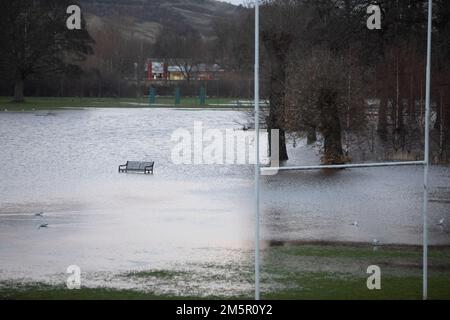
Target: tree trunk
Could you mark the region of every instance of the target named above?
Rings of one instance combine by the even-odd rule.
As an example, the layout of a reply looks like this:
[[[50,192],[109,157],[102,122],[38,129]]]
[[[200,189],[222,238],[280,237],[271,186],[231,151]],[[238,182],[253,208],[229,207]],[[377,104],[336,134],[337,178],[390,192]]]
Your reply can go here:
[[[14,95],[13,102],[18,103],[24,102],[24,80],[22,77],[18,77],[15,81]]]
[[[286,91],[285,83],[286,79],[287,53],[292,40],[289,35],[283,34],[276,34],[268,32],[263,34],[263,42],[270,60],[269,95],[270,107],[267,125],[270,134],[270,129],[279,129],[279,161],[285,161],[289,159],[286,144],[285,128],[283,116],[284,102]]]
[[[287,151],[286,142],[285,130],[284,129],[280,129],[279,132],[280,135],[279,136],[280,140],[279,145],[279,153],[280,161],[285,161],[289,159]]]
[[[442,118],[442,105],[443,97],[442,99],[442,94],[440,91],[439,95],[440,95],[439,103],[436,109],[436,121],[433,129],[438,130],[440,130],[441,126]]]
[[[322,159],[322,164],[344,164],[346,161],[343,150],[342,143],[342,128],[337,105],[337,92],[334,92],[333,89],[323,89],[320,95],[321,103],[321,122],[322,126],[321,130],[324,140],[324,155]]]
[[[342,139],[340,127],[340,123],[336,123],[337,127],[333,130],[327,130],[324,135],[324,153],[323,164],[344,164],[345,162],[343,150],[342,145]]]
[[[285,131],[279,123],[278,118],[275,114],[277,114],[276,113],[273,107],[271,107],[270,112],[267,123],[269,136],[269,153],[271,156],[271,148],[272,150],[271,141],[271,130],[274,129],[278,129],[279,131],[279,160],[281,161],[285,161],[289,159],[287,151],[286,140]]]
[[[317,142],[317,139],[316,128],[309,128],[307,131],[307,144],[310,145],[311,145]]]
[[[399,137],[399,144],[400,148],[404,151],[406,145],[406,139],[404,121],[404,108],[403,101],[400,100],[400,101],[397,108],[398,112],[398,124],[397,129]]]
[[[277,64],[277,68],[272,68],[271,72],[270,83],[270,106],[268,119],[267,124],[269,132],[269,140],[270,136],[271,129],[279,129],[279,153],[280,161],[285,161],[289,159],[287,151],[285,133],[285,129],[283,125],[283,120],[281,116],[284,107],[285,87],[285,67],[284,62],[280,62]],[[271,152],[269,149],[269,155]]]
[[[380,102],[378,114],[378,121],[377,130],[380,137],[383,141],[386,141],[388,132],[387,127],[388,123],[387,122],[387,111],[388,103],[387,99],[381,97]]]

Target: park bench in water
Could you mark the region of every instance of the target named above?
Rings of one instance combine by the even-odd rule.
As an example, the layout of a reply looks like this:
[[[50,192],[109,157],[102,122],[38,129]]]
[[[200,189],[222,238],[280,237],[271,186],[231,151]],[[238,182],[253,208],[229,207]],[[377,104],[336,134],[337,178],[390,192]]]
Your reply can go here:
[[[123,173],[134,172],[148,174],[153,174],[153,172],[154,162],[150,162],[132,161],[126,161],[128,162],[124,165],[120,165],[119,168],[119,173]]]

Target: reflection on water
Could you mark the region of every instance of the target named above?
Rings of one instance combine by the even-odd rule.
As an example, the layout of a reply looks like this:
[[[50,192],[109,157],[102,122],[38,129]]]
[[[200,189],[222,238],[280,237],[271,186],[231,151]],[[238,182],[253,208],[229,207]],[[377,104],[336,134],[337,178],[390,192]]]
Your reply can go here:
[[[79,265],[83,271],[107,271],[116,272],[134,269],[168,268],[188,262],[207,263],[221,261],[243,261],[249,255],[243,251],[250,248],[252,236],[251,227],[252,168],[243,166],[175,166],[170,161],[172,131],[179,127],[191,129],[195,121],[202,121],[205,128],[239,128],[244,118],[241,113],[230,111],[202,111],[151,109],[110,109],[102,110],[68,111],[55,112],[56,116],[39,116],[29,113],[0,113],[1,172],[0,199],[0,258],[3,277],[30,277],[42,279],[50,275],[63,272],[71,264]],[[155,160],[155,172],[154,176],[134,174],[118,174],[118,166],[129,160]],[[44,230],[37,227],[44,222],[50,226]],[[41,211],[45,212],[42,217],[34,215]]]
[[[303,240],[370,242],[376,239],[382,243],[413,244],[422,244],[422,197],[423,169],[419,167],[387,168],[336,170],[331,174],[318,171],[314,172],[283,172],[276,176],[267,178],[263,194],[265,214],[264,223],[267,238],[272,239],[290,241]],[[450,169],[443,167],[433,167],[431,177],[433,187],[429,206],[430,228],[430,244],[450,244],[450,225],[443,228],[437,224],[443,218],[449,222],[449,204],[444,201],[435,201],[435,197],[450,199]]]
[[[252,266],[253,213],[253,168],[249,166],[175,166],[170,161],[172,131],[177,128],[192,128],[195,121],[202,121],[205,128],[242,128],[246,115],[237,111],[221,110],[115,109],[52,111],[52,117],[45,113],[0,113],[0,176],[0,278],[30,278],[36,280],[63,274],[69,265],[79,265],[83,272],[90,273],[92,283],[100,283],[95,275],[99,272],[122,273],[130,270],[183,269],[207,265]],[[315,172],[291,172],[263,178],[263,238],[270,241],[321,240],[371,242],[375,237],[384,243],[421,243],[421,186],[422,172],[420,168],[345,169],[333,173]],[[430,240],[434,243],[450,243],[449,229],[435,227],[434,222],[446,216],[448,221],[450,169],[436,166],[431,172],[433,199],[444,200],[430,202]],[[118,174],[117,167],[128,160],[142,160],[155,161],[155,175]],[[305,163],[316,159],[314,152],[305,146],[290,151],[296,162]],[[127,287],[128,279],[108,285]],[[49,223],[49,229],[38,229],[41,223]],[[359,221],[359,227],[350,226],[354,220]],[[216,290],[227,290],[226,282]],[[34,215],[39,211],[44,211],[43,217]]]

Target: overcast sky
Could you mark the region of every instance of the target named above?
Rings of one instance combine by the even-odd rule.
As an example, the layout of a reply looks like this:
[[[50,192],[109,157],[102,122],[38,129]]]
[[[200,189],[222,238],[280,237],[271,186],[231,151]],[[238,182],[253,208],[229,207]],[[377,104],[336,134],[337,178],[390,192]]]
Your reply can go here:
[[[219,1],[227,2],[237,5],[237,4],[241,4],[245,1],[243,0],[220,0]]]

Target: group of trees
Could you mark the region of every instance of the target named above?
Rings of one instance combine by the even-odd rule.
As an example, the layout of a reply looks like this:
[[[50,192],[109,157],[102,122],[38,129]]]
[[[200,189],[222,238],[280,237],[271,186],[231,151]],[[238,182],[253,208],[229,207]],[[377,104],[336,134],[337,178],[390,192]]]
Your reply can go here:
[[[24,91],[31,95],[38,95],[42,94],[56,96],[76,95],[85,96],[133,96],[145,94],[148,90],[142,80],[146,77],[145,66],[148,58],[157,58],[165,60],[167,64],[176,65],[187,80],[187,87],[197,67],[203,63],[213,64],[219,60],[219,35],[224,29],[218,26],[226,19],[217,19],[216,25],[211,27],[211,33],[218,35],[206,38],[202,33],[185,21],[175,21],[168,10],[162,11],[169,20],[163,24],[150,21],[142,21],[136,11],[139,6],[139,1],[131,8],[135,11],[122,15],[100,11],[104,15],[91,17],[88,26],[82,14],[82,30],[70,30],[66,27],[67,7],[74,4],[79,5],[78,1],[37,0],[19,0],[0,2],[0,41],[0,94],[9,95],[14,84],[14,102],[24,102]],[[224,82],[216,87],[227,87],[227,92],[240,91],[229,88],[232,80]],[[153,10],[161,4],[156,4]],[[82,13],[89,13],[83,9]],[[227,17],[234,17],[228,13]]]
[[[112,16],[97,24],[94,24],[89,27],[89,31],[92,37],[95,41],[93,48],[95,53],[89,56],[81,65],[85,72],[82,79],[88,91],[92,91],[92,94],[88,92],[89,96],[134,96],[140,93],[139,86],[144,73],[144,66],[148,57],[147,54],[151,50],[152,45],[149,40],[137,37],[133,34],[133,25],[134,21],[128,17]],[[130,90],[127,79],[134,83],[134,87]]]
[[[46,0],[17,0],[13,1],[1,1],[0,6],[0,70],[2,75],[15,84],[14,89],[14,101],[19,102],[24,101],[24,84],[26,79],[34,74],[50,74],[55,75],[67,73],[77,73],[82,72],[78,63],[91,53],[93,41],[86,29],[76,30],[70,30],[66,27],[67,9],[75,1],[63,0],[58,1]]]
[[[314,142],[318,137],[322,142],[324,163],[342,163],[350,160],[348,152],[352,141],[368,135],[369,122],[375,113],[377,138],[383,148],[416,156],[423,145],[427,12],[428,0],[269,0],[263,2],[261,10],[261,39],[264,82],[267,88],[266,97],[270,102],[270,110],[266,120],[268,128],[280,128],[280,155],[282,160],[288,159],[285,132],[308,137],[308,142]],[[445,0],[435,0],[433,20],[432,110],[434,129],[432,133],[436,158],[444,159],[450,157],[450,111],[449,98],[450,88],[449,51],[450,27],[449,23],[450,3]],[[228,47],[248,49],[251,53],[253,49],[240,46],[252,33],[252,12],[243,17],[233,33],[241,35]],[[382,30],[369,30],[367,26],[367,7],[377,4],[382,10]],[[236,56],[237,61],[246,61],[248,51]],[[375,105],[375,112],[371,108]]]
[[[427,14],[428,0],[264,0],[261,9],[261,28],[262,94],[269,101],[270,107],[266,119],[267,129],[280,129],[280,160],[288,160],[287,135],[307,137],[310,143],[322,142],[324,163],[341,163],[349,161],[349,150],[368,134],[367,130],[375,123],[376,139],[383,148],[416,155],[423,143]],[[58,94],[64,95],[65,82],[68,78],[74,87],[74,77],[78,77],[82,92],[88,91],[90,95],[128,95],[123,86],[134,82],[134,94],[142,92],[139,81],[142,77],[146,59],[153,56],[169,60],[183,71],[189,82],[193,68],[200,63],[216,63],[240,79],[251,80],[253,71],[254,31],[253,9],[241,10],[235,15],[215,20],[213,28],[214,37],[206,38],[193,28],[177,29],[166,27],[156,30],[154,40],[134,35],[136,24],[125,17],[110,17],[87,31],[85,20],[81,30],[66,29],[66,8],[75,2],[67,0],[17,0],[0,2],[0,72],[2,80],[14,84],[14,101],[23,101],[24,80],[39,74],[41,79],[47,75],[61,87]],[[450,151],[450,2],[446,0],[434,0],[433,33],[432,94],[433,151],[436,158],[449,159]],[[371,5],[378,5],[382,12],[382,30],[369,30],[366,25],[368,17],[366,10]]]
[[[163,58],[177,66],[189,83],[190,79],[191,81],[192,73],[196,66],[209,60],[206,42],[196,30],[187,30],[183,32],[179,32],[169,29],[163,29],[160,33],[152,50],[153,56]]]

